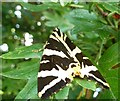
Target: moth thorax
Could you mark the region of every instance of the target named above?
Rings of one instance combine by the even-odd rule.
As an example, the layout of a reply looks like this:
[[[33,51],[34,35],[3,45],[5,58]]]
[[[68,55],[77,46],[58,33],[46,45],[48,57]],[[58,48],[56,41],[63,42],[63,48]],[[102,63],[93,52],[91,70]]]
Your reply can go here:
[[[72,75],[73,77],[78,76],[80,76],[80,64],[78,63],[71,63],[69,66],[70,69],[71,67],[72,71]]]

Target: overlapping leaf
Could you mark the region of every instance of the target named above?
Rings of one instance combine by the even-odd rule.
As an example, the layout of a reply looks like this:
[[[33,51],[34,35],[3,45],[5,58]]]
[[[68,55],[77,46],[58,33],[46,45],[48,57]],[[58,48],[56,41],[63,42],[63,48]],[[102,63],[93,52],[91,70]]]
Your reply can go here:
[[[113,65],[114,67],[115,65],[120,63],[120,59],[119,55],[120,57],[119,51],[119,47],[118,47],[120,43],[120,42],[116,42],[118,43],[113,44],[110,48],[109,47],[100,59],[99,64],[99,69],[103,75],[106,79],[110,86],[110,90],[113,97],[113,98],[117,99],[118,97],[119,90],[118,89],[118,83],[120,80],[120,74],[119,76],[118,72],[120,68],[119,67],[115,69],[112,69]]]
[[[96,86],[95,82],[91,81],[84,80],[78,79],[76,79],[76,82],[81,86],[85,88],[90,89],[94,91],[95,91],[96,87]]]

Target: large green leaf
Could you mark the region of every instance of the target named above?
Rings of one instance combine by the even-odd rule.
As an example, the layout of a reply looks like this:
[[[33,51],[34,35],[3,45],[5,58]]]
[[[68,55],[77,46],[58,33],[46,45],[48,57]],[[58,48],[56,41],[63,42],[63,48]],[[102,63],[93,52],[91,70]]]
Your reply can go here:
[[[35,44],[31,46],[26,46],[19,48],[15,49],[14,51],[10,52],[7,53],[2,55],[2,58],[5,59],[15,59],[28,58],[40,58],[42,54],[41,48],[42,50],[43,46],[42,44]]]
[[[120,91],[118,89],[118,83],[120,80],[120,75],[118,75],[118,72],[120,69],[118,66],[116,69],[112,69],[112,67],[120,63],[120,56],[119,58],[120,54],[119,51],[119,47],[118,47],[120,43],[120,42],[118,42],[114,44],[109,48],[108,48],[100,59],[99,62],[99,69],[100,71],[106,79],[110,86],[110,90],[112,95],[114,99],[117,99],[118,98],[118,94]]]
[[[91,14],[88,10],[82,9],[74,9],[76,10],[72,10],[67,16],[68,16],[68,20],[75,25],[74,30],[73,28],[74,33],[83,32],[90,32],[94,31],[99,28],[103,27],[103,25],[99,20],[95,14],[96,13],[91,12]]]
[[[55,98],[58,99],[68,99],[68,97],[70,86],[67,86],[65,87],[59,91],[59,92],[55,94]]]
[[[85,88],[90,89],[94,91],[95,91],[96,87],[96,86],[95,82],[86,80],[76,79],[76,82],[81,86]]]
[[[15,99],[15,100],[20,99],[24,99],[26,101],[29,99],[38,99],[37,92],[37,76],[33,76],[33,77],[29,79],[27,84],[25,86],[18,94]]]
[[[117,65],[118,63],[120,63],[120,58],[119,55],[120,55],[120,52],[119,52],[119,44],[120,44],[120,42],[118,42],[114,44],[110,48],[108,48],[102,56],[99,61],[99,67],[100,67],[100,70],[102,68],[102,70],[106,73],[108,71],[108,69],[111,69],[113,66]],[[102,68],[103,67],[103,68]]]
[[[5,72],[1,73],[3,74],[1,75],[9,78],[18,79],[29,79],[34,76],[37,75],[39,64],[39,60],[38,59],[36,60],[25,62],[21,62],[23,63],[18,64],[18,69],[15,69],[11,71]]]

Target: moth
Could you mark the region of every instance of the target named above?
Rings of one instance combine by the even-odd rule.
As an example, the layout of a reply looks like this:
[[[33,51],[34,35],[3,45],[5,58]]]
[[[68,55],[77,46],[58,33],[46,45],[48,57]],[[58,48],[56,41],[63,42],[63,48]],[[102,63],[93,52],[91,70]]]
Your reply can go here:
[[[45,48],[43,52],[42,58],[40,64],[40,68],[38,74],[38,96],[41,98],[47,98],[54,93],[65,86],[69,83],[72,82],[75,77],[83,78],[87,77],[88,81],[89,79],[93,79],[102,85],[103,87],[108,88],[110,87],[98,70],[92,63],[82,52],[78,47],[74,45],[68,37],[57,28],[55,28],[50,36],[50,37],[46,44]]]

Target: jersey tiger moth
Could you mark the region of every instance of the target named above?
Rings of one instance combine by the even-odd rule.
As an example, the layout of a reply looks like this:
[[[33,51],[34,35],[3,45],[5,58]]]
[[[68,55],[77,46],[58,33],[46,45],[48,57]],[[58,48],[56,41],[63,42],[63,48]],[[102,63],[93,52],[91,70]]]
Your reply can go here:
[[[43,52],[42,58],[40,64],[40,68],[38,74],[38,96],[41,98],[47,98],[51,95],[56,92],[67,84],[71,82],[75,77],[79,77],[82,78],[87,77],[88,81],[89,79],[93,79],[102,85],[103,87],[108,88],[109,88],[109,86],[98,70],[91,62],[81,51],[78,47],[73,44],[68,37],[57,28],[55,28],[50,36],[50,37],[47,43]]]

